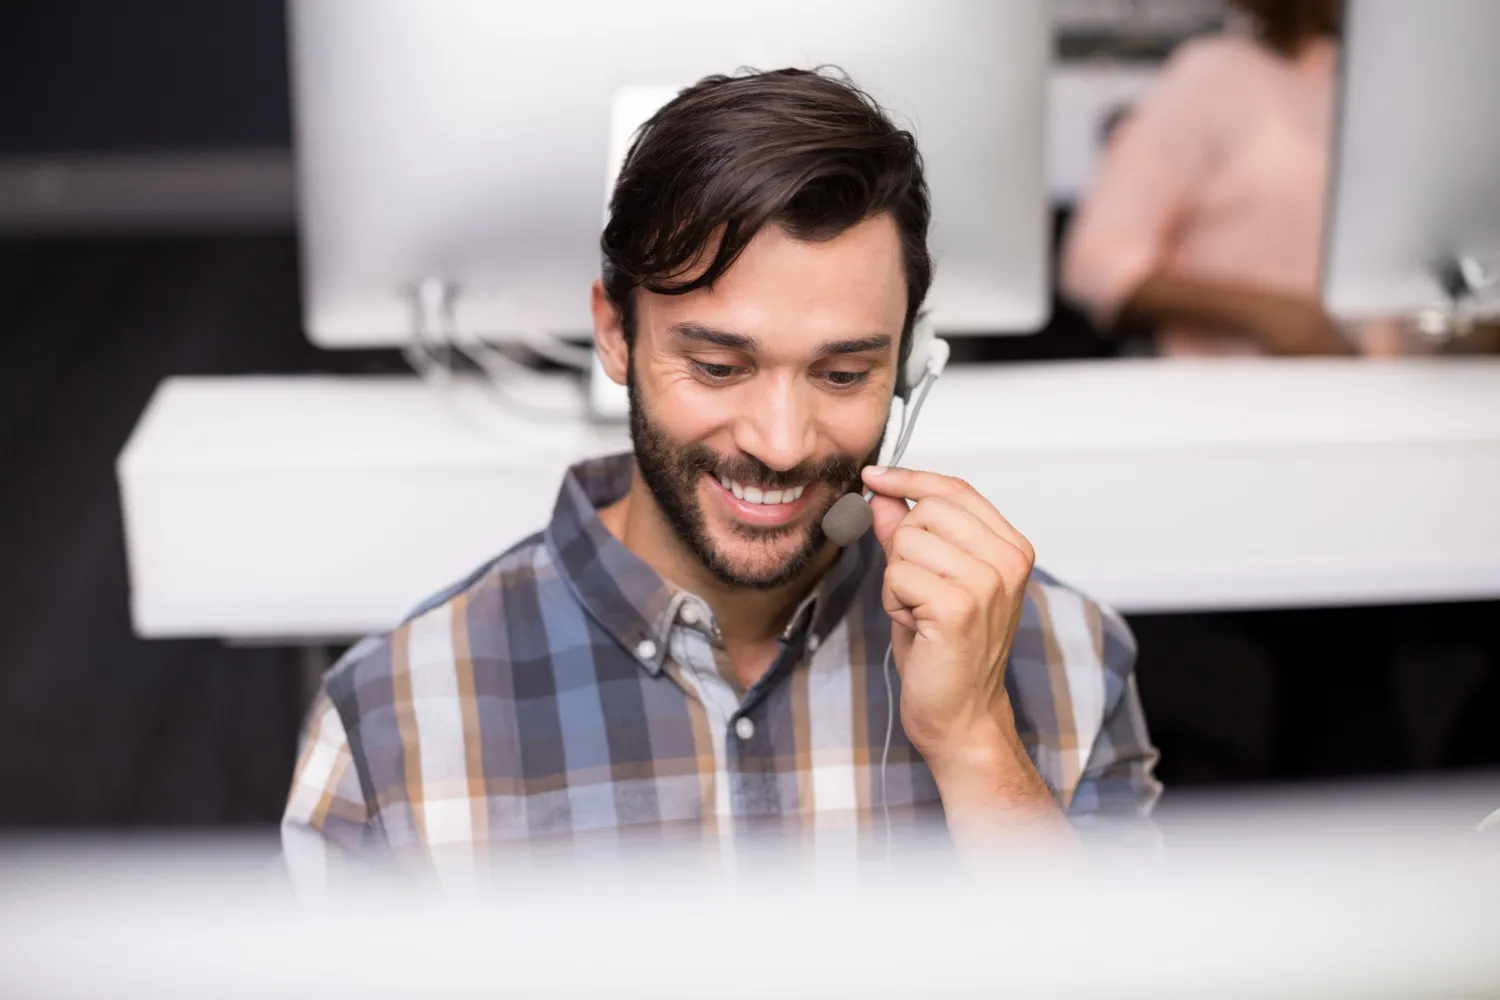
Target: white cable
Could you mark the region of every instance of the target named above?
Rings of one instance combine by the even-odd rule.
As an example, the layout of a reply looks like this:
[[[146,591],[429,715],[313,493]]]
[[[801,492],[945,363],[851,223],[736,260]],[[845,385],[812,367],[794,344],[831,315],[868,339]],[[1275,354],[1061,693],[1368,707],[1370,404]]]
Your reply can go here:
[[[887,701],[887,723],[881,757],[879,780],[885,837],[885,860],[889,863],[893,836],[888,799],[887,770],[895,723],[895,707],[893,686],[891,676],[893,649],[893,642],[888,642],[882,669]],[[898,438],[889,463],[893,466],[899,463],[911,438],[920,410],[938,375],[929,368],[915,390],[909,403],[904,406]]]
[[[516,389],[518,385],[539,377],[540,373],[486,345],[479,347],[476,342],[462,343],[455,341],[450,344],[481,369],[487,377],[488,393],[498,405],[530,419],[549,422],[580,419],[586,416],[586,406],[581,392],[573,398],[572,405],[561,407],[539,405],[524,399]]]
[[[592,370],[595,356],[594,345],[582,346],[573,344],[561,338],[539,333],[522,338],[520,342],[528,349],[540,357],[559,365],[585,372]]]
[[[891,677],[891,660],[893,653],[893,644],[888,642],[883,662],[883,675],[887,700],[887,722],[881,758],[880,777],[881,799],[885,837],[885,858],[888,863],[891,853],[892,829],[887,788],[887,770],[890,749],[893,737],[895,714],[894,695]]]
[[[936,375],[929,373],[925,375],[912,395],[912,399],[904,404],[903,411],[896,443],[885,465],[891,466],[898,465],[903,456],[914,430],[916,419],[927,396],[936,380]],[[874,497],[874,491],[866,489],[863,496],[867,503]]]
[[[434,356],[433,346],[458,352],[478,366],[485,376],[487,395],[498,405],[527,420],[551,422],[576,420],[588,416],[582,391],[573,396],[572,405],[564,408],[538,405],[525,399],[516,389],[519,384],[534,383],[540,373],[461,329],[453,314],[453,288],[442,281],[430,279],[421,283],[416,290],[417,314],[413,342],[404,352],[407,360],[427,382],[446,394],[454,393],[454,374],[449,363]],[[456,405],[450,394],[449,405]]]
[[[903,414],[902,429],[891,464],[896,465],[903,456],[914,432],[918,415],[926,399],[937,379],[936,375],[929,372],[922,378],[912,401]]]

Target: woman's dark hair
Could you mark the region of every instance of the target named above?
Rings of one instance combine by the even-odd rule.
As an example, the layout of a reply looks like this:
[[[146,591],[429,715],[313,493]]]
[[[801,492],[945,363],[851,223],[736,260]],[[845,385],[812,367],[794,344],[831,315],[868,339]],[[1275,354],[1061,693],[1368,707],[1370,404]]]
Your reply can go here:
[[[1319,36],[1338,37],[1342,32],[1343,0],[1231,0],[1235,5],[1250,15],[1262,40],[1272,48],[1288,56],[1296,55],[1300,45],[1310,39]]]
[[[756,234],[770,222],[798,240],[817,241],[832,239],[862,220],[887,212],[893,216],[901,241],[909,299],[899,354],[903,362],[910,349],[911,327],[931,283],[932,265],[927,243],[931,204],[914,136],[896,127],[872,99],[843,77],[791,69],[768,72],[710,76],[680,93],[649,119],[628,151],[612,194],[609,219],[601,238],[604,290],[620,313],[627,342],[634,342],[634,292],[638,287],[662,294],[680,294],[708,286],[725,273]],[[722,233],[709,266],[690,280],[682,280],[722,226]]]

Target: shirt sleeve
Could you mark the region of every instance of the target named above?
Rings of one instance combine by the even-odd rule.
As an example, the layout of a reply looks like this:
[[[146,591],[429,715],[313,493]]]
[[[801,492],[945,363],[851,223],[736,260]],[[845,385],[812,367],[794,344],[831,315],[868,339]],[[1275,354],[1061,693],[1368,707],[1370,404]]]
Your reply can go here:
[[[281,829],[283,858],[294,886],[301,895],[322,895],[345,874],[356,868],[360,860],[378,840],[376,814],[363,789],[343,721],[336,706],[326,693],[320,694],[308,718]]]
[[[1152,773],[1160,755],[1150,740],[1134,672],[1136,645],[1127,625],[1114,611],[1102,607],[1101,620],[1107,697],[1102,724],[1091,746],[1078,785],[1069,804],[1069,819],[1087,840],[1101,834],[1121,846],[1160,848],[1159,833],[1149,817],[1163,789]]]
[[[1063,250],[1061,281],[1064,294],[1089,311],[1100,328],[1110,327],[1135,289],[1158,267],[1169,250],[1172,236],[1202,182],[1220,143],[1221,124],[1233,115],[1223,106],[1235,88],[1224,79],[1226,50],[1222,38],[1184,44],[1165,65],[1154,86],[1118,125],[1101,158],[1091,188],[1078,205]]]

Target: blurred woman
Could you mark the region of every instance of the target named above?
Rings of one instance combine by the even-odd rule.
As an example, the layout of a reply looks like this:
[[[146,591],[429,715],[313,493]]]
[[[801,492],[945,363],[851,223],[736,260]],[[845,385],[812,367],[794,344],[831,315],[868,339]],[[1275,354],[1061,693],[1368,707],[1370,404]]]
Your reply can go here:
[[[1158,352],[1171,355],[1399,353],[1407,344],[1402,323],[1377,321],[1346,332],[1321,307],[1318,288],[1342,4],[1337,0],[1235,0],[1254,26],[1253,36],[1226,34],[1189,41],[1170,57],[1152,91],[1131,111],[1110,140],[1092,190],[1079,207],[1064,250],[1063,291],[1089,309],[1102,330],[1124,318],[1155,326]]]

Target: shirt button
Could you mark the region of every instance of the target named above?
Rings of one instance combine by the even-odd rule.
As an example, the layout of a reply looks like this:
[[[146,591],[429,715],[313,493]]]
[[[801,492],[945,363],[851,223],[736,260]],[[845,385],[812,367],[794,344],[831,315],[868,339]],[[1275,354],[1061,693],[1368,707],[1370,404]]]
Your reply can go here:
[[[699,620],[699,613],[697,607],[690,603],[684,603],[681,608],[680,613],[680,618],[683,623],[690,626],[696,625]]]
[[[750,740],[755,735],[755,725],[751,719],[747,717],[740,717],[735,724],[735,734],[742,740]]]
[[[807,641],[807,650],[810,652],[815,653],[819,647],[820,643],[820,639],[816,634],[810,635]]]
[[[657,644],[652,640],[648,638],[640,641],[634,650],[639,659],[648,661],[653,660],[657,652]]]

